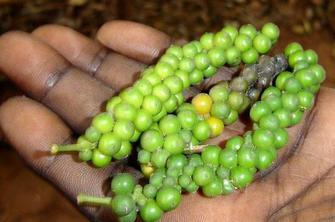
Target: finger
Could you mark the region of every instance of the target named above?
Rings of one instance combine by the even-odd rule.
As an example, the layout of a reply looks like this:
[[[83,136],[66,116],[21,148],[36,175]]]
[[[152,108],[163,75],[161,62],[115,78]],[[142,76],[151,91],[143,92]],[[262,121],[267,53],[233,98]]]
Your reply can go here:
[[[52,109],[68,122],[77,132],[81,132],[89,124],[90,118],[100,111],[102,103],[115,93],[113,90],[94,78],[68,64],[64,58],[60,56],[57,52],[42,42],[28,34],[21,32],[12,32],[3,35],[0,39],[0,69],[20,88],[26,93],[35,99],[42,102]]]
[[[104,24],[99,30],[97,34],[97,38],[102,44],[115,51],[141,62],[148,64],[152,63],[171,43],[171,39],[166,34],[148,26],[141,24],[133,22],[127,21],[119,21],[115,20]]]
[[[129,85],[137,78],[137,74],[146,66],[143,64],[127,57],[108,50],[96,41],[94,41],[68,27],[57,25],[46,25],[36,29],[32,34],[50,46],[74,65],[110,86],[117,91]]]
[[[315,114],[304,126],[306,134],[301,136],[300,138],[290,138],[292,142],[289,145],[297,147],[293,155],[275,172],[269,176],[261,183],[257,187],[259,193],[269,192],[270,190],[274,193],[271,196],[271,204],[272,214],[293,199],[303,192],[316,181],[317,181],[330,171],[335,165],[335,150],[334,146],[335,142],[335,137],[333,133],[335,129],[335,125],[333,123],[333,116],[329,115],[335,108],[335,103],[333,99],[335,95],[335,90],[327,88],[322,88],[319,94],[315,109]]]
[[[44,42],[49,45],[65,58],[69,61],[74,65],[86,72],[91,73],[95,73],[103,60],[107,53],[106,49],[100,44],[92,40],[70,28],[64,26],[58,25],[44,25],[34,30],[31,34],[37,37]]]
[[[96,169],[84,163],[80,163],[74,158],[69,155],[52,156],[48,154],[51,144],[61,144],[71,141],[71,131],[59,117],[43,105],[26,97],[15,97],[5,102],[0,108],[0,127],[8,140],[26,162],[40,174],[48,179],[69,196],[74,202],[78,193],[85,193],[100,196],[104,196],[109,188],[108,184],[105,184],[112,172],[115,173],[123,169],[122,163],[115,162],[105,169]],[[85,214],[91,217],[96,214],[99,210],[94,208],[82,208]]]

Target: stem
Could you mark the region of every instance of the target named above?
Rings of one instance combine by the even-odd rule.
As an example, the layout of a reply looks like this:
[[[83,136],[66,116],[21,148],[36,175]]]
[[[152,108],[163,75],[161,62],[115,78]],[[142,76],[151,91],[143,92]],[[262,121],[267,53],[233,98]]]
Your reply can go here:
[[[140,194],[133,195],[133,198],[137,204],[138,205],[141,207],[143,207],[145,204],[147,200],[147,199],[142,193],[138,193]]]
[[[77,203],[79,204],[83,204],[96,205],[101,206],[110,207],[112,199],[111,197],[101,197],[91,196],[83,194],[79,194],[77,197]]]
[[[133,198],[137,204],[138,205],[141,207],[144,206],[145,203],[147,199],[142,192],[143,191],[143,187],[141,185],[137,184],[135,187],[135,188],[132,195]]]
[[[193,146],[190,143],[190,146],[189,146],[184,149],[184,153],[189,154],[197,153],[201,153],[204,147],[208,146],[210,144],[205,144]]]
[[[54,144],[53,146],[52,144],[51,150],[51,154],[56,154],[60,152],[66,152],[81,151],[85,148],[79,144],[74,144],[60,145]]]

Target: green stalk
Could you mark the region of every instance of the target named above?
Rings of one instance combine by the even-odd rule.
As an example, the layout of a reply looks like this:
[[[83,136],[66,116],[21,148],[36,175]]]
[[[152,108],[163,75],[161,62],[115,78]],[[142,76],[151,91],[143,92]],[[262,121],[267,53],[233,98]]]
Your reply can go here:
[[[100,206],[110,207],[111,206],[112,198],[110,197],[99,197],[82,194],[79,194],[77,197],[77,203],[80,204],[86,204]]]
[[[190,143],[184,150],[184,153],[187,154],[197,153],[201,153],[201,151],[202,151],[204,147],[209,146],[206,144],[192,146]]]
[[[59,153],[62,152],[72,152],[77,151],[79,152],[86,148],[84,147],[80,144],[73,144],[59,145],[56,144],[52,145],[50,153],[54,155]]]
[[[138,205],[141,207],[146,203],[147,199],[143,194],[143,187],[141,185],[137,184],[135,187],[135,188],[132,195],[133,198],[137,204]]]

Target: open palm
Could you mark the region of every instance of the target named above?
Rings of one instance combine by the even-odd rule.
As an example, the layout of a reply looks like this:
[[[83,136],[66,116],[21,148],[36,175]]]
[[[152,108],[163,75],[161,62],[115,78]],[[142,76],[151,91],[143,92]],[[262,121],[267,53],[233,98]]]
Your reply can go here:
[[[0,69],[21,89],[30,97],[13,97],[0,106],[0,127],[3,138],[12,145],[33,169],[56,185],[73,201],[78,193],[84,193],[101,196],[106,195],[109,189],[108,180],[111,174],[130,169],[125,167],[125,162],[115,162],[105,169],[96,169],[68,155],[49,156],[50,145],[71,142],[73,133],[80,133],[89,125],[90,119],[102,109],[105,101],[120,90],[135,81],[140,70],[152,63],[171,42],[170,38],[163,33],[149,27],[131,22],[113,21],[102,26],[97,35],[97,41],[93,41],[66,27],[51,25],[40,27],[31,34],[20,32],[9,32],[0,37]],[[281,152],[279,160],[271,170],[260,175],[254,183],[245,189],[226,196],[215,198],[206,198],[198,194],[189,194],[184,196],[180,207],[164,216],[164,221],[265,221],[312,185],[320,181],[335,165],[335,132],[334,116],[329,115],[335,108],[335,91],[324,87],[319,94],[314,110],[307,114],[301,124],[290,129],[290,143]],[[108,220],[111,216],[110,210],[93,208],[80,208],[88,217]],[[243,133],[245,126],[240,122],[227,128],[221,138],[216,138],[214,142],[220,142],[234,135]]]

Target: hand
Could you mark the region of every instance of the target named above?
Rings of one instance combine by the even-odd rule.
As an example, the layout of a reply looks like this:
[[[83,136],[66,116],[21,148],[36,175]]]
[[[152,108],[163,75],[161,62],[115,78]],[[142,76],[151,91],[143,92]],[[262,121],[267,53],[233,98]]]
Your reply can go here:
[[[68,28],[54,25],[44,26],[30,34],[19,32],[10,32],[0,37],[0,69],[30,97],[16,97],[10,99],[0,106],[0,127],[3,137],[14,147],[30,166],[61,189],[71,200],[75,200],[77,193],[84,193],[101,196],[105,195],[109,189],[108,180],[111,173],[125,170],[123,163],[115,163],[105,169],[96,169],[84,163],[77,162],[75,158],[68,155],[49,156],[50,145],[72,141],[72,130],[78,134],[85,129],[92,117],[101,110],[103,102],[136,79],[138,72],[157,58],[171,42],[170,38],[163,33],[143,25],[130,22],[115,21],[104,24],[97,33],[97,41],[91,40]],[[262,175],[251,185],[244,190],[231,195],[212,199],[202,197],[198,194],[184,195],[182,203],[177,209],[165,215],[164,221],[256,221],[267,220],[280,209],[302,194],[314,184],[333,186],[322,179],[330,175],[335,164],[334,132],[335,127],[332,123],[335,118],[331,114],[335,107],[335,91],[323,87],[320,93],[314,111],[307,114],[303,122],[290,130],[290,144],[284,148],[276,165],[267,176]],[[295,216],[311,218],[308,206],[315,201],[319,201],[334,194],[331,190],[322,192],[310,190],[308,198],[295,207],[306,209],[295,212],[295,208],[290,212]],[[110,217],[109,209],[79,208],[90,218],[106,219]],[[226,129],[220,140],[244,132],[244,126],[241,122]],[[314,215],[315,219],[321,219],[322,215]]]

